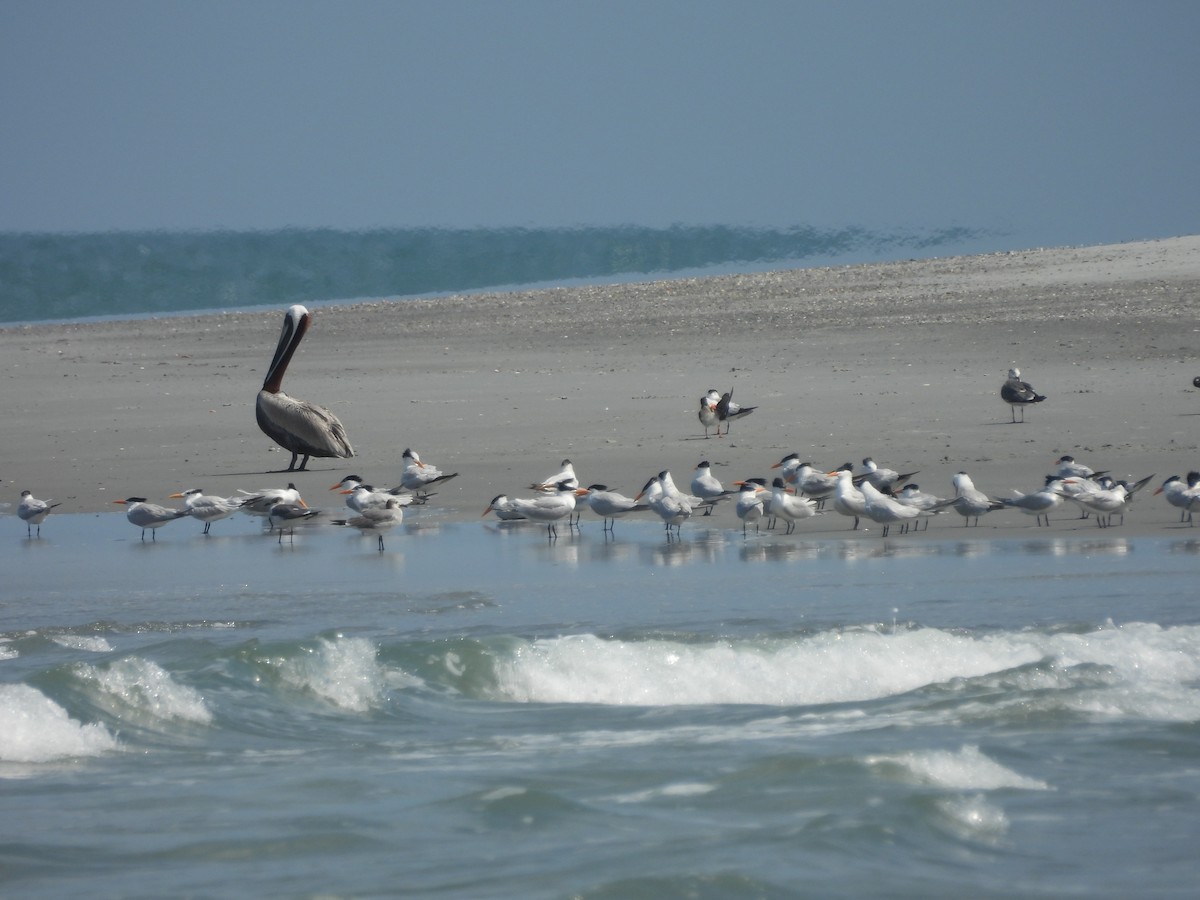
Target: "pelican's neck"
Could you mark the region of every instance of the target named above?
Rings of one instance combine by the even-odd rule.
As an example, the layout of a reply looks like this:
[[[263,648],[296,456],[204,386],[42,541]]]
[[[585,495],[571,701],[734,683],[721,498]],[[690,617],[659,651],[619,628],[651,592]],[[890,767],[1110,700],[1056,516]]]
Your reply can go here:
[[[307,313],[296,316],[289,311],[285,318],[278,343],[261,390],[270,393],[278,393],[281,389],[282,381],[291,360],[310,324],[311,318]]]

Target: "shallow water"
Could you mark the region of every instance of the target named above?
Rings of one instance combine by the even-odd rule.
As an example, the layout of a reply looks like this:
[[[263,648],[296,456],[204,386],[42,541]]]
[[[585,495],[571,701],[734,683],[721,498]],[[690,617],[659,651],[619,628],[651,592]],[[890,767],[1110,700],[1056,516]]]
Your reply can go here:
[[[944,540],[945,532],[883,540],[872,534],[818,539],[688,525],[676,544],[651,522],[623,521],[609,540],[595,521],[551,544],[538,525],[438,524],[434,514],[389,535],[383,554],[372,539],[317,525],[280,542],[248,517],[218,522],[206,538],[194,521],[175,522],[145,543],[119,514],[50,516],[36,540],[11,516],[0,549],[6,581],[0,615],[0,785],[9,814],[0,819],[0,893],[25,896],[432,895],[459,897],[1027,896],[1184,894],[1195,886],[1194,824],[1200,809],[1200,642],[1195,586],[1200,540],[1180,537],[1085,536]]]

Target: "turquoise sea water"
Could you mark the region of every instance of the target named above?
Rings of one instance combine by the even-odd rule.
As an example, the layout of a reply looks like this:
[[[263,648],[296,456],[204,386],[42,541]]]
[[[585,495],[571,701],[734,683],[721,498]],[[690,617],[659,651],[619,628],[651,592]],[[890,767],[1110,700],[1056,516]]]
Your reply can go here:
[[[121,514],[51,516],[33,540],[13,515],[1,517],[0,562],[5,573],[0,629],[0,895],[25,897],[424,896],[487,898],[1190,896],[1196,878],[1195,823],[1200,812],[1200,636],[1194,591],[1200,538],[1173,520],[1154,536],[943,529],[881,541],[877,534],[811,537],[689,524],[675,543],[651,520],[623,520],[609,539],[592,518],[551,544],[541,526],[443,522],[432,508],[389,536],[384,553],[358,534],[316,525],[281,541],[248,516],[216,523],[210,536],[185,518],[144,543]]]
[[[0,323],[186,312],[462,292],[519,285],[614,280],[780,267],[784,265],[848,264],[877,259],[934,256],[1012,248],[1011,239],[964,227],[883,231],[853,227],[826,229],[801,226],[777,229],[682,225],[671,228],[622,227],[374,230],[357,232],[294,229],[269,232],[120,232],[97,234],[0,234]]]

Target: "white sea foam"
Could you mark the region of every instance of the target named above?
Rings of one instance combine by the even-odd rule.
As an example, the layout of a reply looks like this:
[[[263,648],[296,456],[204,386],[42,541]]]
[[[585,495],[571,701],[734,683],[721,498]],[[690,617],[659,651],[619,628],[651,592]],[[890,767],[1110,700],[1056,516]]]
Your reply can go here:
[[[704,783],[690,782],[669,784],[654,788],[621,795],[614,798],[615,802],[632,804],[646,802],[661,798],[691,797],[705,795],[717,789],[715,785]]]
[[[881,755],[866,757],[865,762],[870,768],[883,770],[900,769],[908,779],[945,789],[979,791],[1013,788],[1027,790],[1050,790],[1049,785],[1039,780],[1026,777],[1003,766],[983,754],[977,746],[965,745],[958,752],[936,750],[912,752],[894,755]]]
[[[84,724],[70,718],[65,709],[33,687],[20,684],[0,685],[0,761],[35,763],[79,757],[91,757],[119,749],[116,739],[100,724]]]
[[[161,720],[179,720],[201,724],[211,723],[212,715],[200,693],[191,687],[177,683],[169,673],[155,662],[137,657],[129,657],[117,661],[107,667],[82,666],[79,670],[81,676],[95,684],[102,693],[97,702],[106,703],[116,714],[125,715],[130,708],[136,713],[147,714]]]
[[[927,628],[895,632],[876,629],[834,630],[792,639],[748,639],[693,643],[664,640],[633,641],[609,640],[586,634],[523,642],[494,662],[498,698],[518,702],[569,702],[623,705],[737,704],[802,705],[865,701],[899,695],[933,684],[950,684],[1045,662],[1054,668],[1054,675],[1033,674],[1042,687],[1071,684],[1070,671],[1078,666],[1103,667],[1120,687],[1090,698],[1083,694],[1072,702],[1094,704],[1108,702],[1124,713],[1190,719],[1200,712],[1200,693],[1193,685],[1200,676],[1200,627],[1161,628],[1155,625],[1135,624],[1083,633],[1005,632],[980,636]],[[1121,699],[1132,692],[1137,703]],[[1148,703],[1146,693],[1162,702]]]
[[[90,652],[109,652],[113,649],[108,640],[103,637],[65,634],[51,636],[51,640],[58,645],[71,649],[82,650]]]
[[[317,645],[286,661],[280,669],[285,681],[296,687],[313,693],[338,707],[364,713],[377,704],[383,695],[387,679],[383,670],[377,661],[377,648],[371,641],[361,638],[339,637],[334,640],[321,639]]]

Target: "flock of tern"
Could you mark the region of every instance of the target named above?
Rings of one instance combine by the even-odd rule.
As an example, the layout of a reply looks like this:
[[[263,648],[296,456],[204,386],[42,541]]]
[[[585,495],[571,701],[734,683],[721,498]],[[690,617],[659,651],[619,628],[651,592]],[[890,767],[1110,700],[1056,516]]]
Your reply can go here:
[[[781,521],[789,535],[799,522],[831,511],[851,519],[855,530],[865,518],[879,525],[885,538],[895,524],[904,532],[952,510],[969,526],[990,512],[1013,508],[1036,518],[1037,525],[1049,525],[1051,513],[1070,503],[1103,528],[1122,518],[1134,495],[1154,478],[1153,474],[1131,484],[1114,480],[1063,455],[1038,490],[996,499],[977,489],[966,471],[952,477],[953,494],[942,498],[925,492],[910,480],[918,473],[901,473],[879,466],[868,456],[857,473],[850,462],[830,472],[790,454],[771,467],[780,471],[770,482],[757,476],[722,485],[707,460],[698,463],[686,493],[676,486],[668,469],[653,475],[634,498],[597,483],[582,488],[570,460],[563,460],[559,472],[529,486],[533,497],[495,496],[484,511],[508,522],[525,520],[545,524],[549,539],[556,539],[559,521],[575,528],[581,503],[602,519],[606,533],[619,517],[649,511],[661,518],[670,540],[694,513],[709,517],[718,505],[730,500],[745,533],[766,519],[770,527]],[[313,319],[306,307],[295,305],[286,310],[281,332],[256,403],[256,419],[263,432],[292,455],[287,471],[304,471],[310,458],[352,458],[355,454],[340,420],[326,408],[284,394],[281,380]],[[113,502],[125,505],[128,521],[156,540],[156,529],[186,516],[203,521],[206,535],[214,523],[242,511],[265,518],[272,530],[293,535],[296,524],[317,516],[290,482],[289,487],[218,497],[194,488],[169,495],[184,502],[184,508],[166,507],[136,496]],[[456,476],[423,462],[414,450],[405,449],[400,485],[379,491],[356,474],[347,476],[329,490],[340,490],[352,515],[331,522],[377,536],[378,550],[384,550],[384,533],[403,522],[405,507],[426,502],[431,488]],[[711,389],[701,397],[698,418],[706,433],[727,434],[732,421],[750,415],[757,407],[739,405],[728,392]],[[1200,473],[1190,471],[1186,478],[1171,476],[1157,489],[1188,523],[1200,506]],[[1024,408],[1046,400],[1012,367],[999,395],[1011,407],[1013,423],[1024,422]],[[17,512],[31,538],[58,503],[40,500],[25,490]]]

